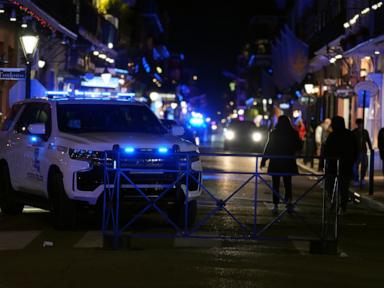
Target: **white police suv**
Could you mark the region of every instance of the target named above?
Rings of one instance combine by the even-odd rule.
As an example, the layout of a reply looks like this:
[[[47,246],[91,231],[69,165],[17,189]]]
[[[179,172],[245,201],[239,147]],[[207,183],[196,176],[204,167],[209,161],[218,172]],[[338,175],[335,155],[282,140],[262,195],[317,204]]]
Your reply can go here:
[[[134,185],[125,182],[126,198],[139,198],[141,193],[128,193],[129,189],[136,186],[144,191],[150,197],[156,197],[176,180],[176,174],[165,171],[177,168],[181,158],[172,156],[182,152],[189,152],[191,161],[190,168],[196,179],[201,179],[202,168],[197,147],[193,144],[178,137],[183,132],[181,127],[175,127],[170,135],[152,111],[144,104],[132,101],[92,99],[74,99],[70,98],[56,99],[28,99],[14,104],[9,115],[2,125],[0,135],[0,207],[3,214],[17,214],[22,212],[24,204],[52,210],[57,227],[71,227],[76,224],[77,212],[82,203],[90,205],[100,204],[104,187],[104,164],[111,160],[105,151],[111,151],[114,146],[120,148],[121,168],[135,168],[136,172],[129,172]],[[175,209],[182,209],[184,201],[175,201],[186,194],[186,178],[163,197],[169,205],[179,205]],[[188,200],[190,213],[196,213],[196,199],[201,193],[199,184],[195,181],[188,181]],[[160,172],[153,171],[158,168]]]

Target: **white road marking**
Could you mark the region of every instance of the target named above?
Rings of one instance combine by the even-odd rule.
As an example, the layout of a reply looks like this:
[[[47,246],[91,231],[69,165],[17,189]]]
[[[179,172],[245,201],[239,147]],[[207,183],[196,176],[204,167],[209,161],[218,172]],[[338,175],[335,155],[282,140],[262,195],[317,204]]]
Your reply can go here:
[[[0,234],[0,250],[17,250],[25,248],[28,244],[34,240],[42,231],[1,231]]]
[[[102,248],[103,244],[103,240],[102,233],[101,231],[87,231],[84,235],[74,246],[74,248]]]
[[[25,208],[24,206],[23,213],[46,213],[50,212],[48,210],[44,210],[42,209],[29,206],[26,206]]]
[[[309,241],[291,241],[291,242],[295,248],[299,253],[299,254],[303,256],[308,254],[309,248]]]

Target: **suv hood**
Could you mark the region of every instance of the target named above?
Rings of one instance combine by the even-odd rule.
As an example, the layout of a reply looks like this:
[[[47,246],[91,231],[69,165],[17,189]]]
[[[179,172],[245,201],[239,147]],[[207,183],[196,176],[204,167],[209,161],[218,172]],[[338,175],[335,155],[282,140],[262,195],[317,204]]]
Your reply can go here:
[[[118,144],[122,148],[129,146],[137,148],[150,148],[155,149],[161,147],[165,147],[170,148],[174,145],[179,145],[181,151],[194,151],[197,149],[195,145],[190,142],[168,134],[163,135],[140,133],[92,133],[70,134],[62,133],[58,138],[64,142],[63,145],[76,149],[84,149],[98,151],[112,150],[114,144]]]

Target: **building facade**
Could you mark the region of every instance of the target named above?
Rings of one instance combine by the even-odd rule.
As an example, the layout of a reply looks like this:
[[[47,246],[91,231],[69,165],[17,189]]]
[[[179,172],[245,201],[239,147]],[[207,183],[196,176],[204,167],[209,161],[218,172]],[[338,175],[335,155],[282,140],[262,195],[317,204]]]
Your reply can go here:
[[[303,70],[307,76],[302,83],[296,82],[300,90],[305,94],[304,84],[309,81],[312,86],[310,93],[315,99],[314,104],[316,121],[320,123],[324,118],[339,115],[345,118],[347,127],[354,129],[356,118],[364,118],[366,128],[369,132],[376,147],[378,130],[384,125],[383,112],[383,60],[384,46],[382,42],[384,30],[384,10],[383,1],[325,0],[327,1],[301,0],[286,6],[287,11],[286,22],[295,35],[308,45],[308,64]],[[378,88],[378,92],[366,98],[365,108],[363,106],[362,95],[358,95],[354,90],[356,84],[366,80],[373,81]]]

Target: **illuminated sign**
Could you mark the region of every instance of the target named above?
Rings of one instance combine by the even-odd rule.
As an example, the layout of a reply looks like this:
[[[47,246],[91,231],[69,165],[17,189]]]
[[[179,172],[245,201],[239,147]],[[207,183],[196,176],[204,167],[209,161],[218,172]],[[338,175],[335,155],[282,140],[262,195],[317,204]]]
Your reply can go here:
[[[282,109],[289,109],[290,108],[290,104],[288,103],[282,103],[278,106]]]
[[[98,77],[94,77],[91,79],[84,81],[81,82],[81,86],[86,87],[102,88],[106,88],[117,89],[119,86],[119,78],[113,77],[106,83],[102,78],[97,76]]]
[[[25,69],[23,68],[0,68],[0,79],[3,80],[24,80],[25,78]]]
[[[171,101],[176,99],[176,95],[175,94],[167,93],[158,93],[160,98],[165,101]]]

